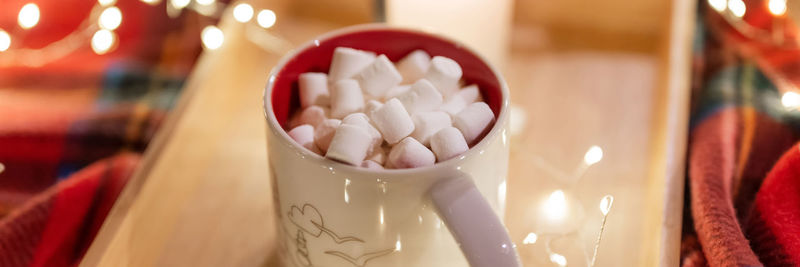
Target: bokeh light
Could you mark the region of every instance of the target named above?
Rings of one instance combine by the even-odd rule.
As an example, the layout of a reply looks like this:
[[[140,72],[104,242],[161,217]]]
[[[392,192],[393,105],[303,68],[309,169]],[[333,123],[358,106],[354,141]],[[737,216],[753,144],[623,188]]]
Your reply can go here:
[[[272,10],[266,9],[261,11],[260,11],[257,16],[257,23],[262,27],[266,29],[271,27],[275,24],[276,20],[276,15]]]
[[[585,153],[584,157],[584,161],[586,165],[592,165],[602,160],[603,156],[603,149],[598,146],[593,146]]]
[[[6,51],[9,48],[11,44],[11,38],[9,34],[5,31],[1,29],[0,30],[0,52]]]
[[[785,13],[787,9],[786,0],[769,0],[768,3],[768,10],[774,15],[779,16],[785,14]]]
[[[197,3],[201,5],[210,5],[215,3],[215,0],[196,0]]]
[[[781,100],[782,105],[786,108],[790,109],[794,109],[800,107],[800,94],[799,94],[795,92],[787,92],[782,95]]]
[[[102,28],[108,30],[113,30],[117,29],[120,25],[122,21],[122,14],[119,8],[114,6],[104,9],[99,18],[98,24]]]
[[[204,28],[201,33],[201,39],[203,44],[207,49],[214,50],[222,46],[224,42],[224,34],[220,29],[215,26],[211,25]]]
[[[708,0],[708,4],[715,10],[718,12],[722,12],[726,9],[727,5],[726,0]]]
[[[19,13],[18,18],[18,22],[20,26],[24,29],[29,29],[37,25],[39,21],[40,17],[40,12],[39,8],[36,4],[32,3],[28,3],[22,7]]]
[[[96,31],[91,40],[91,47],[94,52],[100,55],[104,54],[110,51],[114,47],[117,38],[115,32],[108,30],[103,29]]]
[[[236,5],[233,10],[233,15],[236,20],[243,23],[248,21],[252,19],[254,12],[252,6],[246,3],[241,3],[237,5]]]
[[[746,12],[746,7],[745,3],[741,0],[728,0],[728,8],[734,16],[739,17],[743,17]]]

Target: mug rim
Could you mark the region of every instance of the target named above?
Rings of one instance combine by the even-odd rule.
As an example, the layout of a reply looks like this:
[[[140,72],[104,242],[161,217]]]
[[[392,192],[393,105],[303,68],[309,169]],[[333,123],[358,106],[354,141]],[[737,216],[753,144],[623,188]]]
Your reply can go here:
[[[262,108],[269,128],[275,135],[280,136],[280,142],[287,144],[303,155],[303,160],[309,160],[318,165],[325,165],[350,172],[407,176],[405,175],[437,171],[441,169],[451,169],[456,168],[469,157],[477,153],[482,154],[490,141],[496,138],[509,138],[505,136],[497,137],[505,134],[505,126],[509,116],[509,89],[504,78],[495,66],[469,46],[445,36],[423,29],[414,29],[388,25],[384,23],[368,23],[349,26],[324,33],[294,48],[284,55],[271,70],[265,88],[262,93]],[[288,62],[300,53],[324,40],[339,36],[366,30],[380,30],[387,29],[410,32],[446,41],[462,48],[485,64],[495,76],[500,86],[501,101],[498,115],[490,131],[476,144],[461,155],[429,166],[415,168],[393,169],[371,169],[347,164],[328,159],[309,150],[293,141],[286,131],[279,124],[273,110],[272,101],[268,97],[272,95],[277,74],[283,69]],[[389,175],[382,179],[392,178]],[[269,147],[269,142],[274,140],[266,140]]]

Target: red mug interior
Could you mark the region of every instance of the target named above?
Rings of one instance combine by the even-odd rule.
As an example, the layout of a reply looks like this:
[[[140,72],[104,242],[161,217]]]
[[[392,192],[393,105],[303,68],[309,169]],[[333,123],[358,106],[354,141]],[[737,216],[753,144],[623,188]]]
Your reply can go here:
[[[463,79],[466,85],[475,84],[479,87],[484,100],[492,110],[497,121],[502,103],[501,83],[490,67],[479,57],[461,45],[445,39],[428,34],[409,30],[385,28],[352,31],[322,39],[313,45],[303,48],[278,71],[274,78],[271,98],[273,110],[276,119],[283,129],[287,130],[289,116],[299,107],[298,80],[299,75],[306,72],[328,72],[334,49],[341,46],[370,51],[380,54],[384,54],[394,63],[415,49],[424,50],[432,56],[442,56],[450,58],[459,63],[463,71]]]

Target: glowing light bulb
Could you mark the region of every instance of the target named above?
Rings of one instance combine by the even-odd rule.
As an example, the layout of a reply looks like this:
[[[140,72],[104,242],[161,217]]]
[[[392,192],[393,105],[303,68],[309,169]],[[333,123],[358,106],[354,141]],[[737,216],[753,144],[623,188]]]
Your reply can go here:
[[[727,7],[726,0],[708,0],[708,4],[715,10],[718,12],[723,12],[726,8]]]
[[[116,0],[98,0],[98,3],[102,6],[108,6],[112,5],[116,3]]]
[[[538,236],[535,233],[531,232],[524,238],[523,243],[524,244],[534,244],[538,240]]]
[[[792,109],[800,107],[800,94],[799,94],[795,92],[787,92],[783,94],[781,98],[781,102],[784,107],[788,109]]]
[[[150,5],[156,5],[161,2],[159,1],[161,0],[141,0],[142,2],[147,4]]]
[[[9,48],[11,44],[11,38],[9,34],[5,31],[1,29],[0,30],[0,52],[6,51]]]
[[[196,0],[197,3],[201,5],[211,5],[215,3],[215,0]]]
[[[734,16],[741,18],[746,12],[746,7],[745,3],[741,0],[728,0],[728,8]]]
[[[191,0],[170,0],[170,4],[177,9],[180,9],[184,8],[189,5],[189,4]]]
[[[566,257],[557,253],[551,253],[549,257],[551,262],[552,262],[562,267],[567,265],[567,262]]]
[[[238,21],[243,23],[248,21],[251,20],[254,14],[254,11],[251,5],[245,3],[241,3],[234,7],[233,12],[234,19]]]
[[[597,146],[593,146],[585,153],[584,157],[584,161],[586,165],[592,165],[602,160],[603,156],[603,149]]]
[[[276,15],[272,10],[266,9],[261,11],[260,11],[257,16],[257,23],[262,27],[266,29],[271,27],[275,24],[276,20]]]
[[[211,25],[212,26],[207,26],[202,30],[201,35],[202,43],[207,49],[214,50],[222,46],[224,42],[224,34],[220,29],[215,26]]]
[[[122,14],[119,8],[113,6],[103,10],[99,18],[98,23],[101,28],[108,30],[113,30],[117,29],[120,25],[122,21]]]
[[[609,212],[612,206],[614,199],[614,197],[610,195],[607,195],[602,198],[599,206],[600,210],[603,215],[607,215]]]
[[[29,3],[24,5],[20,11],[18,17],[18,22],[20,26],[24,29],[29,29],[37,25],[39,21],[40,17],[40,11],[37,5],[33,3]]]
[[[554,190],[550,195],[544,205],[544,211],[546,216],[550,219],[554,221],[559,221],[565,218],[567,214],[567,206],[565,194],[562,190]]]
[[[786,0],[769,0],[768,3],[768,10],[774,15],[779,16],[785,14],[787,8],[786,4]]]
[[[91,46],[94,52],[100,55],[104,54],[110,51],[113,47],[116,42],[116,35],[113,31],[103,29],[96,31],[91,40]]]

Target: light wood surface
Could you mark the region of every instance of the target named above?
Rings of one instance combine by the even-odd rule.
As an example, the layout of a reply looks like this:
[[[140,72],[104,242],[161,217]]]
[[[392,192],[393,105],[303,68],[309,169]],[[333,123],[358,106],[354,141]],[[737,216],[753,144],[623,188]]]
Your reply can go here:
[[[576,42],[581,35],[592,36],[591,32],[573,32],[517,27],[505,75],[511,89],[513,104],[525,118],[520,134],[512,136],[513,147],[510,165],[506,222],[526,266],[541,266],[549,262],[541,247],[542,242],[524,245],[522,239],[530,232],[541,231],[532,222],[545,195],[564,186],[551,171],[573,172],[580,162],[586,149],[593,144],[604,148],[604,160],[588,169],[581,184],[570,191],[585,208],[586,214],[574,246],[590,249],[598,232],[600,215],[596,205],[603,195],[612,194],[615,199],[598,257],[598,266],[676,266],[678,258],[683,182],[683,152],[687,127],[688,79],[688,56],[693,6],[690,1],[673,2],[671,19],[663,21],[657,38],[627,47]],[[261,95],[270,69],[281,56],[245,40],[245,27],[226,17],[221,24],[227,40],[221,49],[204,53],[189,81],[180,103],[146,153],[143,164],[115,206],[83,261],[81,266],[272,266],[274,243],[272,199],[267,167],[265,123],[261,103]],[[291,43],[298,44],[326,31],[342,26],[319,21],[279,17],[279,25],[275,31]]]

